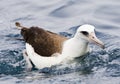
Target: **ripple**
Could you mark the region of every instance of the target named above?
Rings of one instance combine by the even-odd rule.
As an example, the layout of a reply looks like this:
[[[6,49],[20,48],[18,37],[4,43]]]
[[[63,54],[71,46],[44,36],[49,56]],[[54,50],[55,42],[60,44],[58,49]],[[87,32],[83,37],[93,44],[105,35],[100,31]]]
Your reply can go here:
[[[15,49],[17,50],[2,50],[0,53],[0,59],[1,57],[0,64],[0,74],[16,74],[21,73],[24,69],[25,61],[24,63],[23,58],[21,54],[19,49]]]
[[[0,12],[1,10],[0,17],[0,52],[0,83],[7,83],[9,82],[11,84],[16,83],[25,83],[38,84],[38,82],[44,84],[52,84],[50,83],[57,84],[80,84],[78,83],[85,84],[120,84],[120,80],[119,82],[120,76],[120,47],[119,49],[120,43],[120,38],[119,34],[120,26],[119,22],[120,20],[120,10],[119,12],[120,5],[120,1],[118,0],[112,0],[98,1],[90,0],[92,1],[84,0],[55,0],[51,1],[47,0],[28,0],[24,1],[24,0],[19,1],[15,0],[12,1],[8,0],[1,0],[0,7]],[[99,48],[99,47],[92,44],[90,44],[90,46],[93,50],[94,51],[82,57],[76,59],[66,64],[53,66],[50,68],[45,68],[38,70],[33,69],[30,73],[25,70],[26,66],[26,63],[22,55],[22,50],[25,49],[24,41],[19,40],[22,38],[18,30],[13,27],[16,21],[23,21],[21,22],[30,26],[31,26],[35,24],[39,25],[43,27],[47,27],[54,30],[59,30],[59,34],[69,38],[72,37],[79,26],[84,23],[91,24],[95,25],[97,32],[96,30],[97,37],[101,39],[105,44],[106,48],[103,50]]]

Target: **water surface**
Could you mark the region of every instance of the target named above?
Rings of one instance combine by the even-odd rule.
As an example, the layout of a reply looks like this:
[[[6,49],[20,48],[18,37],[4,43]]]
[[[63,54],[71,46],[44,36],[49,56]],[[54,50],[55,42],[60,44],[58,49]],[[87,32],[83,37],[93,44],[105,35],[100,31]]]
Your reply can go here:
[[[0,84],[7,84],[5,83],[14,84],[120,84],[120,38],[119,34],[120,30],[120,10],[119,12],[120,5],[120,1],[118,0],[103,0],[105,1],[97,0],[51,0],[53,1],[47,0],[12,0],[1,0],[0,3],[0,58]],[[21,22],[24,25],[29,27],[32,26],[38,26],[43,28],[63,35],[68,37],[72,37],[78,27],[79,26],[83,24],[91,24],[95,26],[96,27],[97,35],[105,44],[106,46],[105,50],[100,49],[99,47],[92,44],[90,44],[91,48],[93,48],[93,52],[81,58],[77,58],[75,61],[68,64],[63,65],[53,66],[50,68],[46,68],[39,70],[34,70],[28,73],[25,69],[25,61],[23,58],[22,54],[22,50],[25,49],[25,45],[24,41],[17,39],[22,39],[22,37],[19,30],[17,30],[14,24],[17,21]]]

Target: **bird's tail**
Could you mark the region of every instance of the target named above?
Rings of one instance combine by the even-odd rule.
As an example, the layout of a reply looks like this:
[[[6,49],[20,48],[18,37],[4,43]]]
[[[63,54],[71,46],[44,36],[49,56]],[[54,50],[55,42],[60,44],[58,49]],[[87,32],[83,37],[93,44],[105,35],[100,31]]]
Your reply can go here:
[[[24,28],[27,29],[27,28],[23,26],[18,22],[16,22],[15,25],[16,25],[19,30],[20,28],[20,30]]]

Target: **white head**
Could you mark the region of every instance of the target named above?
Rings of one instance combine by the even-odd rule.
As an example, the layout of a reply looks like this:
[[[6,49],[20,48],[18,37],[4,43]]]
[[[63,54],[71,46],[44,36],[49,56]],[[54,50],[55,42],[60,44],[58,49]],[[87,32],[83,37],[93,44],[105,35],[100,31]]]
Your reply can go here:
[[[84,40],[84,41],[88,42],[92,42],[98,45],[102,48],[104,49],[104,46],[103,42],[98,39],[95,34],[95,27],[91,25],[86,24],[81,26],[77,29],[76,35],[75,33],[75,38]]]

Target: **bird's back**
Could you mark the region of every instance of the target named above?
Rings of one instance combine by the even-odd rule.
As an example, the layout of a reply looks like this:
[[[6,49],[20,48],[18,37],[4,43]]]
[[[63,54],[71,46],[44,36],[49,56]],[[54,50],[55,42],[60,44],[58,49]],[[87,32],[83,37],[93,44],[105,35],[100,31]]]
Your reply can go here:
[[[34,49],[36,53],[42,56],[46,56],[48,57],[55,53],[61,53],[63,44],[64,41],[68,39],[67,38],[59,35],[55,33],[48,31],[45,30],[41,28],[36,27],[32,27],[30,28],[25,28],[21,29],[21,33],[25,41],[31,45]]]

